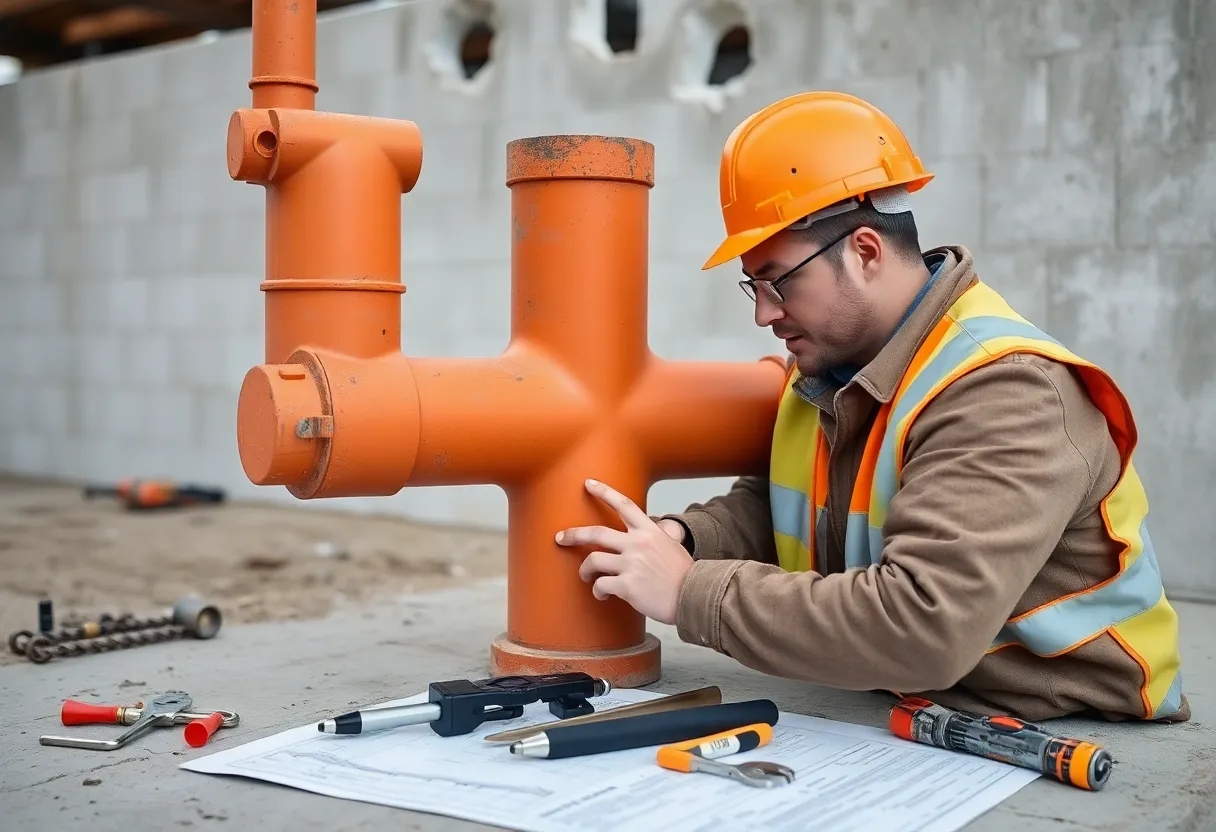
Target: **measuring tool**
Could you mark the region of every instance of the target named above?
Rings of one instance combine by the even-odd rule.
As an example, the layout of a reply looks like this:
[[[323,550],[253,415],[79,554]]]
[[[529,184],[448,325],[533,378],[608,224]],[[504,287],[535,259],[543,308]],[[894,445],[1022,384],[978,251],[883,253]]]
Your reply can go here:
[[[108,751],[120,748],[151,728],[186,723],[184,738],[191,747],[201,747],[219,727],[230,728],[239,724],[239,715],[231,711],[219,710],[197,713],[189,711],[193,704],[192,698],[187,692],[171,691],[152,698],[147,704],[139,703],[135,706],[99,705],[71,700],[65,701],[61,710],[61,720],[64,725],[103,724],[132,726],[114,740],[46,735],[40,737],[41,745]]]
[[[729,778],[753,787],[769,788],[787,784],[795,779],[795,772],[787,766],[767,761],[751,761],[735,764],[720,762],[717,758],[751,750],[769,744],[774,731],[768,723],[756,723],[704,737],[661,747],[657,753],[657,762],[662,768],[682,772],[701,772]]]
[[[441,737],[470,733],[486,721],[512,719],[521,716],[525,705],[537,701],[549,702],[549,711],[560,719],[588,714],[595,710],[586,699],[605,695],[611,691],[611,683],[580,672],[530,676],[504,676],[474,681],[458,680],[430,683],[427,703],[376,708],[347,713],[318,723],[318,732],[337,734],[358,734],[426,723]]]
[[[955,711],[920,698],[908,697],[896,704],[890,715],[890,730],[901,738],[946,749],[965,752],[1037,771],[1043,775],[1085,790],[1098,791],[1104,787],[1113,770],[1114,760],[1106,750],[1092,743],[1076,739],[1056,736],[1033,724],[1008,716],[980,717]]]

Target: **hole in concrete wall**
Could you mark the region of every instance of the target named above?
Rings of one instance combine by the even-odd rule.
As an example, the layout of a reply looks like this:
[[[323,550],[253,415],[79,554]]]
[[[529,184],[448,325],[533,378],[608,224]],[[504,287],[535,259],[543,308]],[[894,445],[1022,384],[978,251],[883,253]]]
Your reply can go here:
[[[734,26],[724,33],[718,43],[707,81],[711,85],[721,85],[743,73],[751,64],[750,49],[750,33],[746,26]]]
[[[424,47],[425,61],[444,88],[468,92],[482,90],[492,74],[495,64],[493,50],[496,33],[500,27],[494,5],[488,0],[450,0],[440,17],[438,30]]]
[[[484,21],[478,21],[467,29],[461,42],[460,59],[465,79],[471,79],[490,61],[490,49],[494,33],[490,25]]]
[[[676,99],[700,103],[712,112],[722,112],[726,99],[740,94],[753,61],[752,54],[754,47],[752,20],[743,4],[729,0],[705,0],[688,8],[678,21],[672,51],[672,94]]]
[[[637,44],[639,21],[638,0],[604,0],[604,18],[605,40],[610,50],[615,54],[635,51]]]
[[[604,61],[628,58],[638,51],[640,39],[640,0],[569,0],[569,36],[574,44],[594,57]]]

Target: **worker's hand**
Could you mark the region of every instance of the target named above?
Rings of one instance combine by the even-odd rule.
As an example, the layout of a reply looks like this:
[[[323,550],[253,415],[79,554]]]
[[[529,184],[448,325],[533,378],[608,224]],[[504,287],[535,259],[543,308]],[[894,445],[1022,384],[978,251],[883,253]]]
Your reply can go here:
[[[625,532],[599,525],[565,529],[557,534],[556,543],[566,546],[591,546],[597,549],[585,558],[580,568],[580,577],[591,584],[595,598],[602,600],[615,595],[647,617],[666,624],[675,624],[679,593],[693,560],[670,530],[662,528],[631,500],[603,483],[588,479],[586,486],[588,491],[616,511],[625,526]]]
[[[685,533],[684,528],[681,524],[670,518],[664,518],[657,521],[658,527],[668,534],[674,540],[678,543],[683,543]]]

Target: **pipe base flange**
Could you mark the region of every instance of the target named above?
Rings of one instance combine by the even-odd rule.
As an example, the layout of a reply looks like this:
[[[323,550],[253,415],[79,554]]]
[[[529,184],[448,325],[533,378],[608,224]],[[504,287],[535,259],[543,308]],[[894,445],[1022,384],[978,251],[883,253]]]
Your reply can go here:
[[[654,635],[647,633],[640,645],[622,650],[587,652],[550,651],[531,648],[512,642],[504,632],[491,643],[491,672],[493,676],[510,675],[539,675],[567,672],[584,672],[596,678],[606,679],[616,688],[637,688],[659,681],[661,674],[661,643]]]

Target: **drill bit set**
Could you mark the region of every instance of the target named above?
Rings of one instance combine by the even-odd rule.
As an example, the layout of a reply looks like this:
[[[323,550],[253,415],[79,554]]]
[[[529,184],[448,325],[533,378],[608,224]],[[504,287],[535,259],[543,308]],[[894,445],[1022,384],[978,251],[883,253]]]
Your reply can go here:
[[[218,608],[193,598],[180,600],[167,615],[140,619],[130,614],[115,616],[104,614],[93,620],[72,620],[56,631],[50,627],[49,601],[40,605],[40,633],[22,629],[10,635],[8,643],[12,653],[26,656],[32,663],[41,664],[56,659],[87,655],[186,638],[207,639],[214,637],[221,627],[222,617]]]

